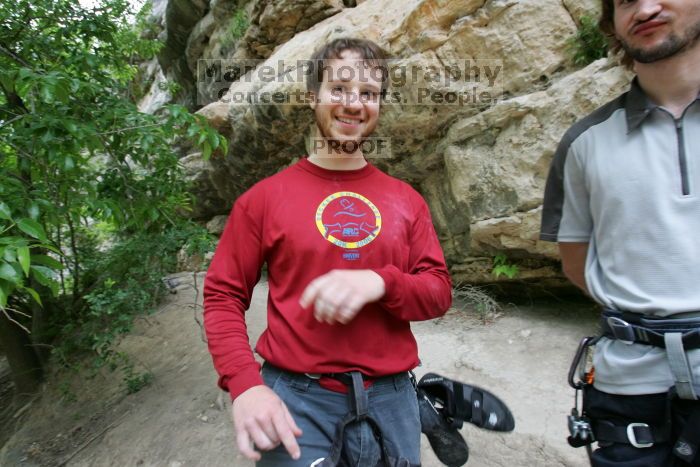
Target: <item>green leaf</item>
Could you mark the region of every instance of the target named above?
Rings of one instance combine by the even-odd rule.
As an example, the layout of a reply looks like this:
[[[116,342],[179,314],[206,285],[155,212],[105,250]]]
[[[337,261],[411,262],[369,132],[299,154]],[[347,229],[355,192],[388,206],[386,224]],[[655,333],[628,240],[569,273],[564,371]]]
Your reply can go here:
[[[18,78],[21,79],[28,79],[32,78],[34,74],[33,73],[31,69],[23,67],[19,69],[18,74]]]
[[[32,203],[28,209],[28,212],[31,218],[35,220],[39,218],[40,214],[40,209],[37,203]]]
[[[11,213],[11,211],[8,205],[3,202],[0,202],[0,219],[11,220],[12,220]]]
[[[9,237],[0,237],[0,244],[4,244],[6,245],[18,247],[20,246],[27,245],[28,243],[26,239],[21,237],[13,236]]]
[[[58,284],[53,277],[54,271],[51,269],[43,266],[31,265],[30,267],[33,277],[42,285],[50,288],[54,296],[58,296]]]
[[[193,125],[189,125],[186,131],[186,135],[188,138],[192,138],[197,134],[198,128]]]
[[[21,274],[13,265],[3,261],[0,265],[0,279],[3,279],[13,284],[17,284],[21,282],[21,278],[22,278]]]
[[[17,256],[20,264],[27,278],[29,274],[29,269],[31,261],[30,258],[30,251],[28,246],[24,246],[17,249]]]
[[[29,246],[31,247],[29,248],[41,248],[46,249],[55,253],[62,256],[62,252],[54,246],[53,245],[45,244],[33,244]]]
[[[219,147],[220,141],[219,136],[217,132],[213,130],[210,130],[207,135],[209,143],[212,147],[213,149],[217,149]]]
[[[211,156],[212,152],[212,148],[208,142],[205,142],[202,147],[203,151],[202,152],[202,156],[205,161],[209,160]]]
[[[28,287],[21,287],[21,290],[26,291],[39,305],[43,307],[43,304],[37,291],[32,288]]]
[[[32,219],[26,218],[22,218],[17,222],[17,226],[25,233],[43,242],[47,242],[48,240],[45,232],[42,226],[36,221]]]
[[[54,139],[54,135],[51,129],[47,129],[42,135],[40,139],[42,142],[47,144],[51,143]]]
[[[55,96],[59,102],[64,103],[68,102],[69,96],[69,88],[68,83],[64,80],[60,80],[54,87]]]
[[[52,276],[53,274],[53,270],[49,268],[43,266],[37,265],[31,265],[30,268],[33,275],[40,284],[47,286],[53,280]]]
[[[5,89],[10,91],[14,91],[15,71],[13,70],[0,70],[0,82]]]
[[[49,104],[53,103],[54,99],[53,98],[53,86],[50,86],[48,83],[40,87],[40,95],[42,99],[45,103]]]
[[[55,270],[60,270],[64,269],[64,265],[55,259],[45,255],[31,255],[31,263],[45,266]]]
[[[170,113],[173,118],[179,118],[182,113],[182,107],[175,105],[171,105],[167,107]]]
[[[9,263],[13,263],[17,261],[17,253],[16,249],[11,247],[6,247],[8,248],[5,248],[2,255],[3,259]]]
[[[7,282],[0,279],[0,308],[5,308],[10,294],[14,288],[14,286]]]

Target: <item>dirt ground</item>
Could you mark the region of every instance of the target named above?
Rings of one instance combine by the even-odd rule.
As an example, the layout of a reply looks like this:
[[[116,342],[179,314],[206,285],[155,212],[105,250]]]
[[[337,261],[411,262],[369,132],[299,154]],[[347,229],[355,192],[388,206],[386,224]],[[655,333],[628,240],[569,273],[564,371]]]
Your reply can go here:
[[[155,314],[139,320],[133,333],[121,341],[120,348],[134,360],[141,371],[150,371],[154,377],[152,383],[135,394],[127,395],[121,375],[108,372],[89,380],[71,372],[53,374],[40,397],[0,429],[16,431],[0,451],[0,466],[220,466],[251,467],[252,463],[240,457],[235,449],[228,397],[215,386],[216,377],[196,317],[201,318],[201,307],[194,307],[195,295],[201,296],[202,274],[182,273],[175,276],[176,293],[169,296]],[[487,388],[504,399],[515,413],[516,431],[509,434],[498,434],[466,425],[462,432],[470,447],[470,459],[467,465],[479,467],[514,466],[587,466],[585,450],[570,448],[565,442],[566,416],[573,404],[573,393],[566,383],[568,365],[580,337],[594,331],[596,314],[591,306],[557,302],[546,305],[506,306],[501,316],[486,324],[471,310],[453,309],[442,319],[413,324],[423,364],[415,371],[419,377],[428,370]],[[256,289],[247,320],[254,342],[264,327],[267,284],[262,281]],[[440,466],[424,437],[423,442],[423,466],[430,467]]]

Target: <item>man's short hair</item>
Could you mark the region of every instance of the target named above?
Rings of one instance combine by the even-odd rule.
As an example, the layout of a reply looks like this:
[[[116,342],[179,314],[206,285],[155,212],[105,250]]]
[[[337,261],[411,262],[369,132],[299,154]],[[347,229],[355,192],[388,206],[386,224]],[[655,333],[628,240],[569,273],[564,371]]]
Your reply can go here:
[[[338,38],[324,45],[315,51],[311,58],[312,65],[307,78],[307,91],[317,94],[323,81],[324,70],[326,69],[326,61],[341,58],[341,54],[345,51],[350,51],[358,53],[367,65],[372,68],[380,68],[382,75],[382,83],[381,90],[383,95],[389,83],[389,73],[387,65],[388,54],[380,47],[375,43],[369,40],[350,38]]]
[[[623,48],[621,42],[616,38],[614,19],[614,0],[602,0],[602,9],[598,24],[600,30],[606,37],[608,41],[610,51],[614,54],[622,51],[621,62],[624,66],[631,69],[633,64],[633,59]]]

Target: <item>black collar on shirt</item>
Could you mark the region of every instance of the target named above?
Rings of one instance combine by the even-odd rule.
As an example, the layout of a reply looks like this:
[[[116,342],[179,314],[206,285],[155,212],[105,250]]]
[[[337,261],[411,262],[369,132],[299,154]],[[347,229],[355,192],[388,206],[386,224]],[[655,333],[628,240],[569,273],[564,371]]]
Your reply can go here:
[[[631,87],[625,98],[625,107],[628,133],[638,128],[641,124],[651,112],[653,110],[661,107],[650,101],[650,100],[639,84],[637,76],[631,82]],[[694,101],[689,104],[689,107],[694,102],[700,101],[700,93]]]

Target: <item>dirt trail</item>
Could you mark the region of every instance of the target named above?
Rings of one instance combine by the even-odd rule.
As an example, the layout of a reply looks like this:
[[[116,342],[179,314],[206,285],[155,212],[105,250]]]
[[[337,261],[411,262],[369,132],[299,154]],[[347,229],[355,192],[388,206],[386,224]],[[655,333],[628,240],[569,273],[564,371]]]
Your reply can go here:
[[[40,399],[25,411],[23,425],[0,452],[0,465],[139,466],[222,466],[249,467],[253,464],[241,458],[235,450],[227,396],[217,389],[211,361],[194,318],[194,276],[189,272],[178,276],[177,294],[169,295],[157,313],[139,321],[134,332],[120,344],[120,349],[130,355],[141,369],[147,369],[154,374],[153,384],[127,397],[118,375],[108,374],[89,380],[63,374],[55,376]],[[595,312],[588,306],[559,304],[533,307],[508,307],[500,318],[484,326],[473,313],[452,310],[442,319],[412,325],[418,340],[423,365],[417,369],[417,375],[432,371],[485,387],[502,397],[513,410],[516,420],[516,432],[502,435],[467,426],[462,431],[470,447],[469,466],[484,467],[509,466],[587,466],[584,450],[569,448],[565,441],[565,417],[573,402],[572,393],[565,381],[568,364],[579,338],[595,329]],[[255,341],[264,327],[267,284],[263,281],[256,289],[247,321]],[[423,438],[423,464],[427,467],[441,466]],[[200,285],[204,275],[200,273],[196,279]]]

